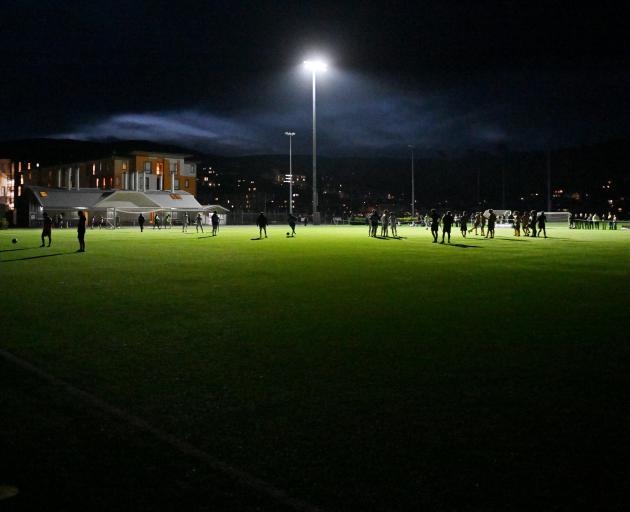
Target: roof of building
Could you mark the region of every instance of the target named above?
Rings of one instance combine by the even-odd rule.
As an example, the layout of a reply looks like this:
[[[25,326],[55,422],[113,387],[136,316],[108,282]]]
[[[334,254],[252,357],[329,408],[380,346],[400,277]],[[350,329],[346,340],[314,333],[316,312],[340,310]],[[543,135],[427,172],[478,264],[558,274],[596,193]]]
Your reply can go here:
[[[140,211],[146,211],[162,209],[206,210],[213,209],[225,214],[228,210],[218,205],[202,206],[191,193],[183,191],[177,191],[173,193],[166,191],[153,191],[107,190],[88,188],[78,190],[72,189],[51,188],[27,185],[24,190],[30,190],[41,206],[46,209],[91,209],[95,210],[108,208],[125,209],[132,209]]]
[[[44,209],[59,209],[66,208],[71,209],[88,208],[92,208],[102,199],[114,191],[106,191],[99,189],[82,189],[78,190],[74,189],[71,190],[28,185],[23,188],[33,191],[33,195]]]

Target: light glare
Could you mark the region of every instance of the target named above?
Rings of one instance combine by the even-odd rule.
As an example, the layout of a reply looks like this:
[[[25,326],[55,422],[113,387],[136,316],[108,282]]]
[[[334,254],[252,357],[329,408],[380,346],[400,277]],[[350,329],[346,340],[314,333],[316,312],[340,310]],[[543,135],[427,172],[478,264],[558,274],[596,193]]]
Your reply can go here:
[[[327,71],[327,63],[322,60],[318,59],[316,60],[305,60],[304,63],[305,68],[310,71],[316,72],[320,71],[323,72]]]

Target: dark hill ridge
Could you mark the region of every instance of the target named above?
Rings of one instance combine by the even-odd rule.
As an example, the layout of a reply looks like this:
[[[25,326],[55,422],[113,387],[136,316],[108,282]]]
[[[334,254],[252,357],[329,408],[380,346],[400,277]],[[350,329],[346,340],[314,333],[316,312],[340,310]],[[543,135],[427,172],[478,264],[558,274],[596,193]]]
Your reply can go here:
[[[544,207],[547,187],[547,153],[543,151],[516,152],[498,148],[494,152],[472,151],[454,156],[434,151],[424,151],[415,161],[416,197],[418,204],[469,204],[479,198],[483,203],[499,205],[505,189],[506,204],[516,205],[531,202],[537,207]],[[211,166],[219,171],[224,188],[239,178],[254,179],[261,191],[270,192],[276,182],[276,175],[288,173],[288,155],[282,154],[229,157],[204,154],[181,146],[144,141],[106,140],[100,142],[56,139],[27,139],[0,142],[0,157],[51,165],[98,158],[137,150],[186,154],[203,166]],[[630,139],[618,139],[592,145],[552,150],[550,154],[552,190],[562,190],[562,207],[585,208],[585,201],[607,209],[610,198],[625,213],[630,191]],[[318,157],[318,178],[321,192],[343,190],[355,198],[393,195],[408,201],[411,177],[409,155],[403,153],[400,158],[376,157]],[[312,171],[311,155],[293,155],[293,173],[306,175],[308,184]],[[575,202],[570,198],[579,197]]]
[[[0,141],[0,158],[9,158],[20,161],[38,162],[42,165],[49,165],[101,158],[115,154],[123,154],[133,151],[140,151],[174,153],[190,155],[195,155],[195,152],[183,147],[174,145],[157,143],[149,141],[108,140],[104,141],[88,141],[68,139],[41,139],[28,139]]]

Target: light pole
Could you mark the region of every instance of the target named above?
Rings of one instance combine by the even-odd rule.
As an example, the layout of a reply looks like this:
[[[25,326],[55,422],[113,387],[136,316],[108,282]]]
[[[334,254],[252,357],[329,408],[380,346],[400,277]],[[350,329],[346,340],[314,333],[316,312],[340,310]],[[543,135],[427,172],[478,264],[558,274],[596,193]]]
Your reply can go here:
[[[414,145],[407,145],[411,150],[411,209],[412,217],[415,217],[415,183],[414,160]]]
[[[312,75],[312,124],[313,128],[312,143],[313,148],[312,153],[313,181],[312,185],[313,191],[313,224],[319,224],[318,200],[316,180],[317,176],[316,169],[316,75],[318,71],[323,72],[327,71],[327,65],[324,61],[318,60],[304,60],[304,65],[307,70],[311,71]]]
[[[290,197],[289,202],[289,213],[292,214],[293,212],[293,196],[292,187],[293,183],[292,168],[292,138],[296,134],[293,132],[285,132],[284,134],[289,137],[289,173],[288,177],[289,183],[289,193]]]

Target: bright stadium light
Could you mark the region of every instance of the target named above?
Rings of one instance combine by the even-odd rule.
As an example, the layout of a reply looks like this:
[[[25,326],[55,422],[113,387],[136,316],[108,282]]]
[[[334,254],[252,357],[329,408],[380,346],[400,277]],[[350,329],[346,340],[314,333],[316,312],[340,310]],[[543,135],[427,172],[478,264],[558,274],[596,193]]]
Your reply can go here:
[[[320,59],[316,59],[312,60],[305,60],[304,65],[307,70],[314,72],[323,72],[327,71],[328,66],[326,62]]]
[[[318,199],[317,192],[316,177],[316,76],[318,72],[325,72],[328,67],[326,62],[320,59],[314,59],[312,60],[305,60],[304,63],[305,68],[312,73],[312,120],[313,131],[312,140],[313,152],[312,156],[313,178],[312,188],[313,188],[313,224],[319,224]]]

